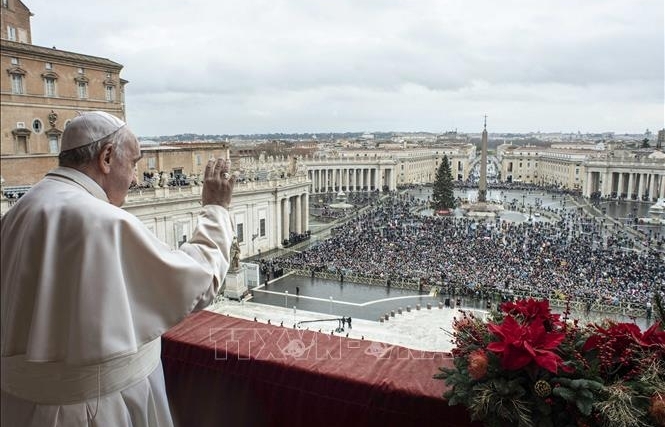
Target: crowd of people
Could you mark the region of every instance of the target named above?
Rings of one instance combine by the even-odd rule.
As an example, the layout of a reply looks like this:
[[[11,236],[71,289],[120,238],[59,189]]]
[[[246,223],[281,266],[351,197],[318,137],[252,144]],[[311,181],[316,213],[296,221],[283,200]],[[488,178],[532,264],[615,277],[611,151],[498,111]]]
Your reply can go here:
[[[566,298],[609,304],[637,304],[643,308],[656,292],[665,292],[665,261],[660,253],[649,250],[640,251],[632,249],[633,240],[610,224],[596,222],[577,210],[560,210],[560,220],[539,222],[479,221],[471,218],[425,216],[416,212],[423,202],[411,197],[392,197],[375,203],[372,209],[335,229],[331,238],[305,251],[274,261],[282,268],[294,268],[312,271],[326,271],[378,277],[388,280],[416,279],[425,284],[424,291],[436,285],[443,293],[482,294],[494,292],[520,291],[536,296]]]

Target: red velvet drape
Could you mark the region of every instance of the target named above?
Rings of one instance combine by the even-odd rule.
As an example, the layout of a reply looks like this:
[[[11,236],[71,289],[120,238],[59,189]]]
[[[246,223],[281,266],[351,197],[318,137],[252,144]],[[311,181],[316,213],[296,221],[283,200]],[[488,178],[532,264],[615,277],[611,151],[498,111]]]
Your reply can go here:
[[[174,419],[179,427],[238,426],[287,426],[291,427],[332,426],[442,426],[459,427],[472,425],[463,407],[450,407],[441,397],[445,386],[443,382],[432,378],[440,366],[452,366],[447,353],[422,352],[365,340],[359,340],[253,322],[203,311],[192,315],[164,335],[162,356],[168,392]]]

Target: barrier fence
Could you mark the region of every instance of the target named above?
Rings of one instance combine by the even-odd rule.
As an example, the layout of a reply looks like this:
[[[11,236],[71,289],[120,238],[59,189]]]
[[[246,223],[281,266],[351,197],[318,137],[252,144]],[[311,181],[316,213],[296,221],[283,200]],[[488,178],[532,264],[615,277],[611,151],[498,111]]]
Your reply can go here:
[[[454,297],[463,295],[465,299],[489,299],[495,303],[511,299],[521,299],[532,298],[541,299],[545,298],[549,300],[550,306],[554,308],[564,308],[568,306],[572,311],[584,313],[588,311],[611,315],[621,315],[630,317],[641,318],[647,317],[647,311],[645,307],[639,307],[631,303],[606,304],[601,302],[582,299],[566,299],[553,295],[548,295],[522,290],[513,290],[509,293],[497,291],[484,292],[484,298],[467,293],[446,292],[445,290],[440,290],[437,295]],[[386,278],[368,276],[356,274],[343,274],[343,281],[352,283],[365,284],[375,286],[388,286],[388,279]],[[326,271],[315,271],[300,269],[285,269],[285,271],[303,277],[311,277],[328,280],[341,281],[341,273]],[[426,285],[421,288],[419,279],[415,278],[409,279],[398,279],[390,278],[390,287],[409,290],[420,291],[429,293],[433,287]]]
[[[371,285],[376,286],[388,286],[388,279],[379,277],[375,277],[356,274],[343,274],[343,281],[346,282]],[[297,276],[308,277],[312,277],[321,279],[341,281],[342,275],[338,273],[326,271],[315,271],[300,269],[285,269],[285,272],[291,272]],[[419,281],[416,279],[403,280],[405,279],[395,279],[391,278],[389,286],[393,288],[413,290],[419,290]]]

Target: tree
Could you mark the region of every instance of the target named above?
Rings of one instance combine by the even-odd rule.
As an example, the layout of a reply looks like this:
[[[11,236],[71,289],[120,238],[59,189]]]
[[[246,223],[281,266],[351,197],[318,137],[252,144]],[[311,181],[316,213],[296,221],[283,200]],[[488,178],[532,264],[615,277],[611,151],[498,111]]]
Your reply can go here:
[[[648,138],[644,138],[642,141],[641,149],[642,148],[648,148],[650,147],[649,143],[649,139]]]
[[[435,211],[439,210],[452,209],[455,207],[455,201],[453,189],[453,179],[451,170],[447,156],[445,154],[437,171],[433,187],[432,206]]]

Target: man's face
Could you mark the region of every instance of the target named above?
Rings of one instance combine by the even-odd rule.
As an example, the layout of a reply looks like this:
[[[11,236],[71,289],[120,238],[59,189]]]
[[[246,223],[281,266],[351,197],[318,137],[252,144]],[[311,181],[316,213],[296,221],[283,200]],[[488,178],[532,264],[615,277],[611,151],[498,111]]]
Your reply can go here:
[[[118,149],[114,154],[114,162],[113,160],[106,191],[107,196],[112,204],[119,207],[123,204],[131,183],[136,181],[136,165],[141,157],[141,153],[137,139],[133,135],[118,144]]]

